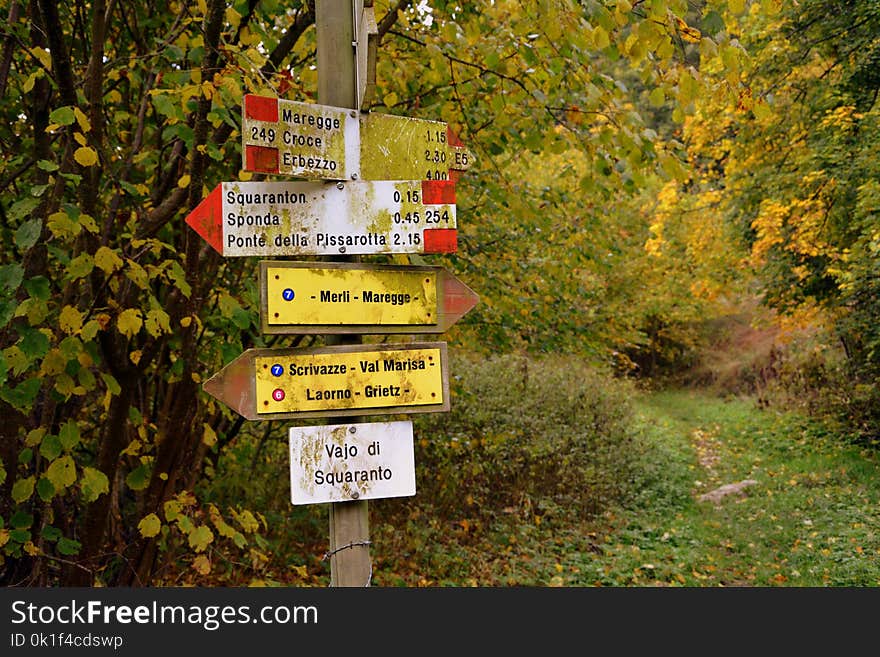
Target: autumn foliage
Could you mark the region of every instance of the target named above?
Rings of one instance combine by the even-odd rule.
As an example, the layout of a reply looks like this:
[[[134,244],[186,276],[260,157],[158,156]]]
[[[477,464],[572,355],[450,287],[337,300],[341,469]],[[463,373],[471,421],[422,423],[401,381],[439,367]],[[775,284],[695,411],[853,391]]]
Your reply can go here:
[[[861,431],[877,435],[878,291],[877,77],[879,10],[873,2],[622,0],[467,3],[375,0],[381,40],[373,111],[446,121],[476,155],[477,163],[458,183],[459,253],[437,259],[480,294],[480,305],[442,338],[470,355],[563,353],[621,375],[649,376],[690,366],[704,343],[706,319],[722,315],[755,292],[803,325],[823,319],[843,345]],[[168,3],[9,1],[0,46],[0,230],[5,247],[0,255],[0,582],[29,585],[143,585],[217,580],[216,560],[235,559],[257,575],[270,559],[266,536],[288,521],[263,501],[286,497],[286,463],[279,463],[278,490],[248,490],[247,465],[265,457],[285,433],[277,423],[249,423],[201,391],[202,382],[249,347],[317,344],[320,338],[268,338],[260,333],[256,261],[222,258],[184,223],[185,216],[220,182],[254,178],[241,170],[241,103],[246,93],[317,102],[313,2],[185,0]],[[509,477],[552,477],[532,453],[509,453],[498,436],[520,428],[480,419],[487,408],[463,403],[470,415],[452,417],[436,431],[466,432],[488,454],[511,459]],[[584,464],[578,438],[611,467],[630,467],[607,450],[624,419],[593,409],[596,427],[563,443],[573,456],[559,472],[571,478]],[[616,495],[607,471],[590,473],[595,488]],[[313,509],[295,511],[306,526],[321,513]]]

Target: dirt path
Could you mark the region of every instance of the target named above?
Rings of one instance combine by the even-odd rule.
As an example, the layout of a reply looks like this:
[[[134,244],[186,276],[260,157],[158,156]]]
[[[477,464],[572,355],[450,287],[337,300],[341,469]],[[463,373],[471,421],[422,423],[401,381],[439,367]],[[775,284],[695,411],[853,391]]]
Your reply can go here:
[[[849,445],[826,429],[799,416],[760,409],[750,400],[726,400],[689,392],[668,392],[645,395],[637,402],[642,430],[648,442],[646,479],[636,501],[612,520],[614,525],[590,561],[591,570],[602,574],[598,584],[632,586],[880,586],[880,470],[876,453]]]

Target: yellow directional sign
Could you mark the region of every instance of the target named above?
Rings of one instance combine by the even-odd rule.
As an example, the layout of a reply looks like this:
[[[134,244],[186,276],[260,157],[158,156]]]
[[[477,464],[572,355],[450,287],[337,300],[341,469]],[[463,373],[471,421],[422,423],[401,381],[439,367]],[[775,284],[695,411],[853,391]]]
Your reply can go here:
[[[330,411],[334,415],[368,415],[374,413],[407,413],[449,411],[449,402],[446,343],[371,344],[343,345],[305,349],[250,349],[204,383],[204,390],[248,419],[276,419],[326,416]]]
[[[477,304],[478,298],[473,291],[444,269],[436,266],[407,266],[353,263],[325,263],[278,261],[262,261],[260,265],[261,311],[262,333],[442,333]]]
[[[444,397],[440,347],[418,348],[409,347],[403,350],[373,350],[350,353],[321,353],[262,356],[255,358],[257,414],[267,413],[349,409],[361,409],[442,404]]]
[[[330,268],[313,265],[297,268],[267,265],[265,272],[267,307],[266,317],[269,325],[298,324],[348,324],[352,323],[376,325],[395,324],[432,324],[436,318],[436,271],[383,270]]]

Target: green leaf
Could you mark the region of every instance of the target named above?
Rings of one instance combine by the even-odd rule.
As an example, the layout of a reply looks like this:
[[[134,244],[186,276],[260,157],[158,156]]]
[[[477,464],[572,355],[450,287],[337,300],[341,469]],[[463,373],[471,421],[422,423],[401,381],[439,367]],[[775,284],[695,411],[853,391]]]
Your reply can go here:
[[[205,550],[210,543],[214,540],[214,535],[210,528],[206,525],[201,525],[189,533],[188,540],[189,545],[197,552],[201,552]]]
[[[128,474],[126,478],[126,485],[133,490],[138,491],[145,489],[149,482],[150,469],[147,465],[142,463]]]
[[[178,262],[175,261],[171,263],[168,274],[169,279],[180,289],[184,296],[189,297],[191,293],[191,287],[186,280],[185,274],[182,268]]]
[[[75,114],[72,106],[64,106],[56,109],[50,113],[49,118],[50,123],[59,124],[57,125],[65,126],[73,124],[75,120]]]
[[[19,220],[31,214],[32,212],[40,203],[39,199],[32,197],[26,197],[14,203],[8,210],[8,217],[12,220]]]
[[[84,277],[91,273],[94,267],[94,259],[92,255],[87,253],[82,253],[72,260],[70,262],[67,267],[67,272],[71,280],[76,280]]]
[[[34,477],[32,476],[24,479],[20,479],[16,481],[12,488],[11,495],[14,502],[19,503],[23,502],[31,497],[34,489]]]
[[[13,300],[0,300],[0,328],[5,327],[13,317],[17,306],[17,303]]]
[[[16,542],[23,544],[31,539],[31,534],[29,530],[23,529],[14,529],[9,533],[10,539]]]
[[[39,239],[42,227],[42,218],[35,218],[21,224],[15,233],[14,241],[21,251],[25,251],[31,248]]]
[[[81,543],[77,541],[63,537],[57,541],[57,549],[59,553],[66,556],[70,556],[78,554],[81,548]]]
[[[78,425],[73,420],[69,420],[60,428],[59,435],[59,439],[63,448],[68,451],[73,449],[80,442],[80,433]]]
[[[47,469],[46,476],[56,488],[57,491],[73,484],[76,480],[76,470],[73,458],[69,455],[64,455],[51,463]]]
[[[47,525],[41,530],[40,535],[46,540],[52,542],[56,541],[62,537],[62,531],[59,529],[50,525]]]
[[[247,311],[240,307],[233,310],[232,321],[239,329],[246,330],[250,327],[252,320],[251,314]]]
[[[0,266],[0,286],[6,291],[11,292],[17,289],[23,280],[24,271],[22,266],[16,262],[8,265]]]
[[[33,456],[33,450],[29,448],[25,448],[19,453],[18,462],[19,464],[24,465],[28,463],[32,460]]]
[[[45,477],[41,477],[36,486],[37,493],[42,501],[47,502],[53,498],[55,494],[55,487],[49,479]]]
[[[83,495],[83,499],[88,503],[95,501],[100,495],[109,492],[109,482],[107,476],[99,470],[89,467],[85,467],[80,481],[81,488]]]
[[[26,380],[14,388],[0,388],[0,397],[18,410],[23,412],[30,411],[33,403],[41,387],[41,378],[32,377]]]
[[[19,510],[10,519],[10,527],[18,529],[26,529],[32,527],[34,518],[32,514]]]
[[[49,338],[41,330],[30,328],[25,328],[21,330],[22,336],[19,345],[23,353],[29,358],[33,360],[45,356],[49,349]]]
[[[143,518],[138,524],[138,529],[142,536],[146,538],[150,538],[156,536],[159,532],[161,528],[161,521],[155,513],[151,513]]]
[[[45,277],[41,276],[37,276],[24,281],[24,286],[26,290],[31,297],[45,301],[49,299],[50,293],[50,287],[49,280]]]
[[[101,373],[101,376],[109,392],[114,395],[119,395],[121,391],[121,386],[117,381],[111,374],[107,373]]]
[[[40,445],[40,455],[49,461],[52,461],[58,457],[63,450],[60,439],[54,434],[49,434],[44,437]]]
[[[83,343],[76,337],[69,337],[64,338],[59,345],[59,348],[62,354],[67,358],[71,360],[77,358],[83,350]]]

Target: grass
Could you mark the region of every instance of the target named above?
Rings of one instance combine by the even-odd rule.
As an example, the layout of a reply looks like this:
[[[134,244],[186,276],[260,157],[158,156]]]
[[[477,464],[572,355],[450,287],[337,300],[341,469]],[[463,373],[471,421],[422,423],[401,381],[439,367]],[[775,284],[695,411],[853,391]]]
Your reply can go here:
[[[880,552],[877,454],[847,444],[797,415],[757,409],[750,400],[722,400],[694,393],[666,392],[643,396],[637,403],[640,426],[656,449],[655,475],[645,486],[634,504],[615,513],[595,552],[571,558],[563,583],[570,585],[657,586],[880,586]],[[742,496],[727,496],[717,504],[698,501],[696,497],[722,484],[754,479],[757,483],[744,489]]]
[[[880,585],[880,471],[877,454],[847,443],[799,415],[759,409],[749,399],[722,399],[698,393],[670,391],[645,394],[636,399],[637,427],[645,439],[642,474],[630,484],[639,491],[629,504],[592,519],[580,519],[564,510],[540,514],[520,509],[469,535],[467,529],[450,523],[413,523],[407,529],[384,527],[377,531],[379,550],[394,535],[398,549],[409,543],[408,559],[378,558],[374,586],[441,586],[792,587],[871,587]],[[757,481],[740,495],[726,496],[718,504],[697,501],[698,496],[722,485],[747,479]]]

